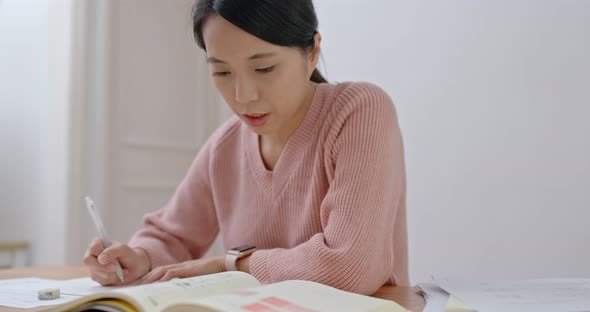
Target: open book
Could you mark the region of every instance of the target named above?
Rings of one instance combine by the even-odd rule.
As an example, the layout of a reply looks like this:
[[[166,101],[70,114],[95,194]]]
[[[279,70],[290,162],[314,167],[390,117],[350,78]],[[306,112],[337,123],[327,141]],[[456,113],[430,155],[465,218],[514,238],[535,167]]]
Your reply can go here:
[[[67,303],[47,307],[40,311],[105,311],[109,312],[154,311],[174,312],[179,311],[230,311],[267,312],[294,311],[301,312],[324,311],[380,311],[405,312],[406,310],[395,302],[347,292],[317,283],[297,280],[281,282],[262,286],[253,276],[243,272],[235,271],[167,281],[144,285],[125,287],[88,295]]]

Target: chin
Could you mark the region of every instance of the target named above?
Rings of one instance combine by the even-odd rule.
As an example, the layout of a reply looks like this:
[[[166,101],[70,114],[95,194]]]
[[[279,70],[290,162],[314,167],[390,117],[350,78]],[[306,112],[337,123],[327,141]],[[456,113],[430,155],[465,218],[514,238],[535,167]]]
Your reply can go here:
[[[249,130],[259,135],[267,135],[272,133],[272,130],[266,125],[259,127],[253,127],[247,124],[246,122],[242,121],[247,127]]]

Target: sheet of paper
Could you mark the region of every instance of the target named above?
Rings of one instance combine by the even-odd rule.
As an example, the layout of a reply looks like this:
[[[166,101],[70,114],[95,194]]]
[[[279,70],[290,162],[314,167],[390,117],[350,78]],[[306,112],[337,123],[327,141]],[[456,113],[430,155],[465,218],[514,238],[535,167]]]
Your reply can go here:
[[[37,295],[39,290],[49,288],[59,288],[58,281],[35,278],[24,278],[20,279],[0,280],[0,305],[19,308],[30,308],[63,303],[74,300],[80,296],[66,295],[61,295],[61,297],[53,300],[38,300]]]
[[[59,281],[59,286],[62,294],[66,294],[82,296],[105,291],[126,287],[127,286],[111,287],[106,287],[102,286],[97,282],[89,278],[77,278],[79,279],[74,279]]]
[[[573,311],[590,311],[590,279],[535,279],[533,280],[487,282],[462,282],[443,280],[436,281],[441,287],[470,306],[474,307],[480,312],[494,312],[498,311],[513,312],[533,311],[538,312]]]
[[[21,278],[19,279],[14,279],[0,280],[0,305],[5,306],[19,308],[31,308],[50,305],[65,303],[76,299],[83,295],[91,294],[95,292],[104,291],[113,287],[103,287],[89,278],[85,278],[69,280],[53,280],[37,278]],[[37,297],[38,291],[47,288],[59,288],[61,293],[60,298],[49,300],[39,300]]]

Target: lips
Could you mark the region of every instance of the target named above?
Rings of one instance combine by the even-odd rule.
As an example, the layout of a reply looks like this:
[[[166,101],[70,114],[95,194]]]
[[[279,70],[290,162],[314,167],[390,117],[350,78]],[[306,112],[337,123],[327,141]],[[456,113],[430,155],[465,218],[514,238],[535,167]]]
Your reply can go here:
[[[243,114],[243,116],[246,122],[250,125],[254,127],[259,127],[265,124],[268,119],[269,115],[269,113],[253,113],[251,114]]]

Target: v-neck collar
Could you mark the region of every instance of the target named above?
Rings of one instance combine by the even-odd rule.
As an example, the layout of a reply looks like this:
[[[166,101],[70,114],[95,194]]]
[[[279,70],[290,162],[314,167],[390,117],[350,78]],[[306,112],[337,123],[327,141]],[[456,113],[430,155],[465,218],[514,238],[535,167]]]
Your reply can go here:
[[[311,104],[304,118],[299,126],[288,139],[282,150],[273,170],[268,170],[263,161],[260,150],[259,136],[245,125],[244,137],[247,165],[261,188],[270,191],[270,199],[274,199],[278,197],[289,179],[301,162],[310,140],[322,109],[322,105],[328,84],[326,83],[319,83],[316,88]]]

